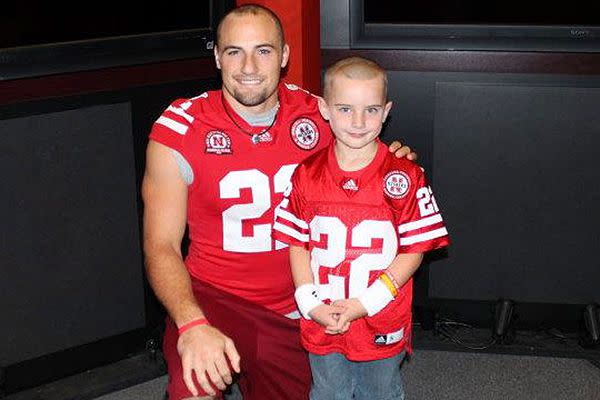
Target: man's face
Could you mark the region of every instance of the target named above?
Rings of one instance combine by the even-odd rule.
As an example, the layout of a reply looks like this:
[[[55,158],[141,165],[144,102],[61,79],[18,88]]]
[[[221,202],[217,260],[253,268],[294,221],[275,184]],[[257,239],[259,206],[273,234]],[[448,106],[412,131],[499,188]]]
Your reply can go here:
[[[252,112],[261,112],[272,108],[277,103],[277,86],[279,82],[281,70],[288,63],[289,49],[287,45],[282,46],[275,23],[266,15],[262,14],[254,15],[246,15],[230,15],[223,23],[220,33],[219,42],[215,49],[215,55],[217,66],[221,70],[223,85],[223,92],[227,100],[238,110]]]

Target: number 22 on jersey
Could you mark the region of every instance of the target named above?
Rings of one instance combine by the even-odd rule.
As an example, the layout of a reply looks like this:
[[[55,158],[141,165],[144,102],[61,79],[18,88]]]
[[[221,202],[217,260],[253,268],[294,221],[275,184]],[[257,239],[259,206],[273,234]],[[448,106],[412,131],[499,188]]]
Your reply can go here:
[[[253,203],[239,204],[233,205],[222,212],[223,249],[234,252],[251,253],[271,251],[273,246],[271,237],[272,223],[254,224],[251,236],[244,236],[242,232],[242,221],[260,218],[272,207],[270,180],[269,176],[257,169],[230,171],[219,181],[220,199],[231,199],[240,198],[240,191],[245,188],[250,189],[252,194]],[[273,177],[273,193],[283,193],[288,185],[294,170],[298,164],[289,164],[281,167]]]
[[[365,252],[350,262],[349,276],[345,278],[329,274],[327,284],[320,284],[321,298],[333,300],[357,297],[367,289],[371,271],[386,269],[395,258],[398,248],[398,240],[392,222],[381,220],[364,220],[356,225],[350,230],[338,217],[316,216],[310,222],[311,241],[320,243],[321,235],[327,235],[326,248],[320,248],[314,247],[311,252],[311,265],[315,282],[318,282],[319,270],[322,267],[331,269],[335,268],[346,259],[347,247],[370,249],[373,244],[373,239],[382,239],[381,253]],[[345,279],[348,279],[348,294],[345,293]]]

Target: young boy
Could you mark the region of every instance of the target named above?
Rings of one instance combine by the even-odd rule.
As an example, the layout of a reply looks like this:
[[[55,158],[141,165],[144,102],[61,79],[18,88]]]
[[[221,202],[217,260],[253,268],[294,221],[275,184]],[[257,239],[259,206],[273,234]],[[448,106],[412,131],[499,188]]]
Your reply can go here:
[[[384,70],[374,62],[363,58],[352,57],[338,61],[327,70],[324,80],[324,98],[319,100],[319,111],[330,124],[336,138],[330,145],[302,162],[295,171],[285,197],[275,213],[275,238],[290,244],[290,258],[296,291],[295,296],[301,315],[301,341],[310,354],[313,383],[310,400],[341,399],[404,399],[399,366],[406,350],[410,351],[412,291],[412,276],[421,263],[423,252],[448,245],[449,241],[438,207],[421,168],[413,162],[392,157],[377,137],[393,103],[387,101],[387,78]]]

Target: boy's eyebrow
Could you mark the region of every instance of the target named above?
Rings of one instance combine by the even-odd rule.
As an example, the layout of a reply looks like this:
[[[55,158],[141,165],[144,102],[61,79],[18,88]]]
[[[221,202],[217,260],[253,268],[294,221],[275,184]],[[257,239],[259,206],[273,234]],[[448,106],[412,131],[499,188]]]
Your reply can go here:
[[[366,108],[383,108],[383,106],[379,104],[375,104],[371,105],[367,105]],[[343,106],[352,107],[352,105],[350,104],[339,103],[335,103],[334,106]]]

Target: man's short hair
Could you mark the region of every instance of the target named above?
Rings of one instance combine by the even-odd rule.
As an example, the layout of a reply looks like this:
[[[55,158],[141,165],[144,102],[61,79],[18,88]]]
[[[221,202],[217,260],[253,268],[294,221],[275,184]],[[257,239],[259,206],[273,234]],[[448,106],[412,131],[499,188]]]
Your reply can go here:
[[[342,75],[350,79],[366,80],[381,77],[384,84],[384,99],[387,99],[387,84],[388,84],[386,71],[378,64],[376,62],[366,58],[356,56],[352,56],[338,60],[327,68],[323,81],[323,95],[326,100],[329,96],[333,80],[337,76]]]
[[[263,14],[268,16],[275,24],[277,30],[281,45],[283,47],[285,43],[285,38],[283,29],[282,24],[278,16],[274,12],[267,8],[261,5],[255,4],[246,4],[235,8],[226,13],[223,17],[219,23],[216,31],[215,40],[216,45],[219,46],[219,42],[220,34],[222,27],[224,21],[230,16],[254,15],[258,15]]]

